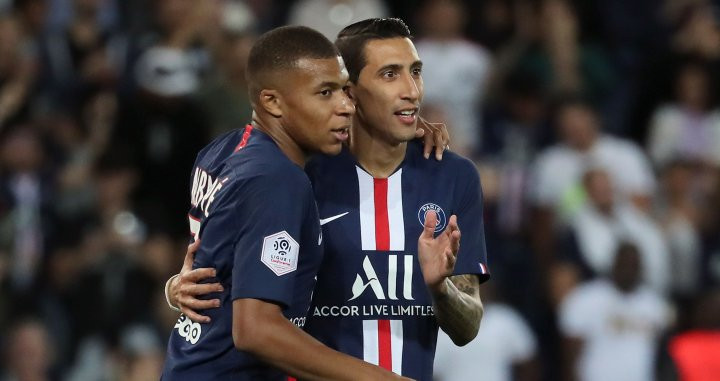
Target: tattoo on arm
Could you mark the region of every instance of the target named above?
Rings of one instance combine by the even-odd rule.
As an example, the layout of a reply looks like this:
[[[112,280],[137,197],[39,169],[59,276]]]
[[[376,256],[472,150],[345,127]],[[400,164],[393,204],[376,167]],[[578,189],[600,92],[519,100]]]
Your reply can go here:
[[[470,341],[476,336],[483,313],[483,309],[479,293],[479,279],[475,274],[454,276],[446,280],[447,290],[446,294],[434,296],[434,310],[437,321],[440,326],[456,344],[463,345]]]
[[[455,286],[456,286],[458,290],[466,294],[473,296],[478,292],[479,285],[478,279],[476,275],[460,275],[449,278]]]

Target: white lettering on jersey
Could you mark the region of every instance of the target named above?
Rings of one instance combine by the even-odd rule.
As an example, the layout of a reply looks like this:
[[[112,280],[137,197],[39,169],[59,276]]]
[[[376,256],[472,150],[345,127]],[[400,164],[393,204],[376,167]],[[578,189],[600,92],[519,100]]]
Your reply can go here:
[[[368,257],[369,256],[365,256],[363,263],[363,268],[368,281],[367,283],[364,283],[360,274],[357,274],[352,289],[353,297],[348,301],[358,298],[364,292],[368,285],[370,286],[378,299],[385,299],[382,287],[373,268]]]
[[[280,276],[295,271],[297,268],[299,248],[300,245],[285,230],[268,236],[263,239],[263,244],[261,256],[261,262],[263,263],[278,276]]]
[[[221,179],[215,179],[203,169],[196,166],[191,193],[191,205],[194,207],[198,207],[204,214],[206,218],[209,214],[209,209],[211,204],[214,200],[217,192],[222,188],[223,184],[227,182],[228,178]]]
[[[174,328],[177,328],[179,335],[192,344],[196,344],[198,341],[202,332],[201,324],[192,321],[183,314],[182,314],[174,326]]]
[[[386,295],[368,256],[365,256],[363,263],[363,268],[367,282],[363,282],[363,277],[358,273],[351,289],[353,295],[348,301],[354,300],[363,294],[369,285],[378,300],[384,300]],[[388,255],[388,299],[393,300],[398,300],[397,293],[397,275],[398,255]],[[403,298],[406,300],[414,300],[412,293],[413,263],[413,255],[404,255],[403,289]]]

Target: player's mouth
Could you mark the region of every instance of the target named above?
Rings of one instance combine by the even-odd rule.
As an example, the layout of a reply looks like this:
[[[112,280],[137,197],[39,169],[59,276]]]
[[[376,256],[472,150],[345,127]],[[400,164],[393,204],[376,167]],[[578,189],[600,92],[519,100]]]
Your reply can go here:
[[[394,115],[399,119],[401,123],[408,125],[412,125],[416,122],[418,109],[417,107],[412,107],[414,108],[409,108],[400,110],[395,112]]]
[[[331,131],[335,138],[340,141],[343,142],[347,140],[349,136],[349,127],[344,127],[340,128],[332,129]]]

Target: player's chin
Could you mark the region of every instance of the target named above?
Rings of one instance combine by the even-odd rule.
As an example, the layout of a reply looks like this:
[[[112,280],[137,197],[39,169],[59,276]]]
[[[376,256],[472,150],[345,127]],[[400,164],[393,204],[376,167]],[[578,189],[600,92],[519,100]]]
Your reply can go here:
[[[329,143],[319,147],[318,151],[323,154],[332,156],[337,155],[341,152],[343,142],[339,140],[334,141],[336,142]]]
[[[407,142],[415,139],[416,135],[416,127],[411,127],[407,125],[402,126],[398,126],[395,131],[394,136],[397,141],[403,142]]]

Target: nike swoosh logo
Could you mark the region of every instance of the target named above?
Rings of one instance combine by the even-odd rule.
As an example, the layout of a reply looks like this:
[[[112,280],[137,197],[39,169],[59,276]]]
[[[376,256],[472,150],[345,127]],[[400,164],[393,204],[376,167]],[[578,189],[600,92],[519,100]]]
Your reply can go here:
[[[320,224],[321,226],[326,224],[337,219],[342,217],[348,214],[350,212],[346,212],[341,214],[340,214],[323,219],[320,219]]]

